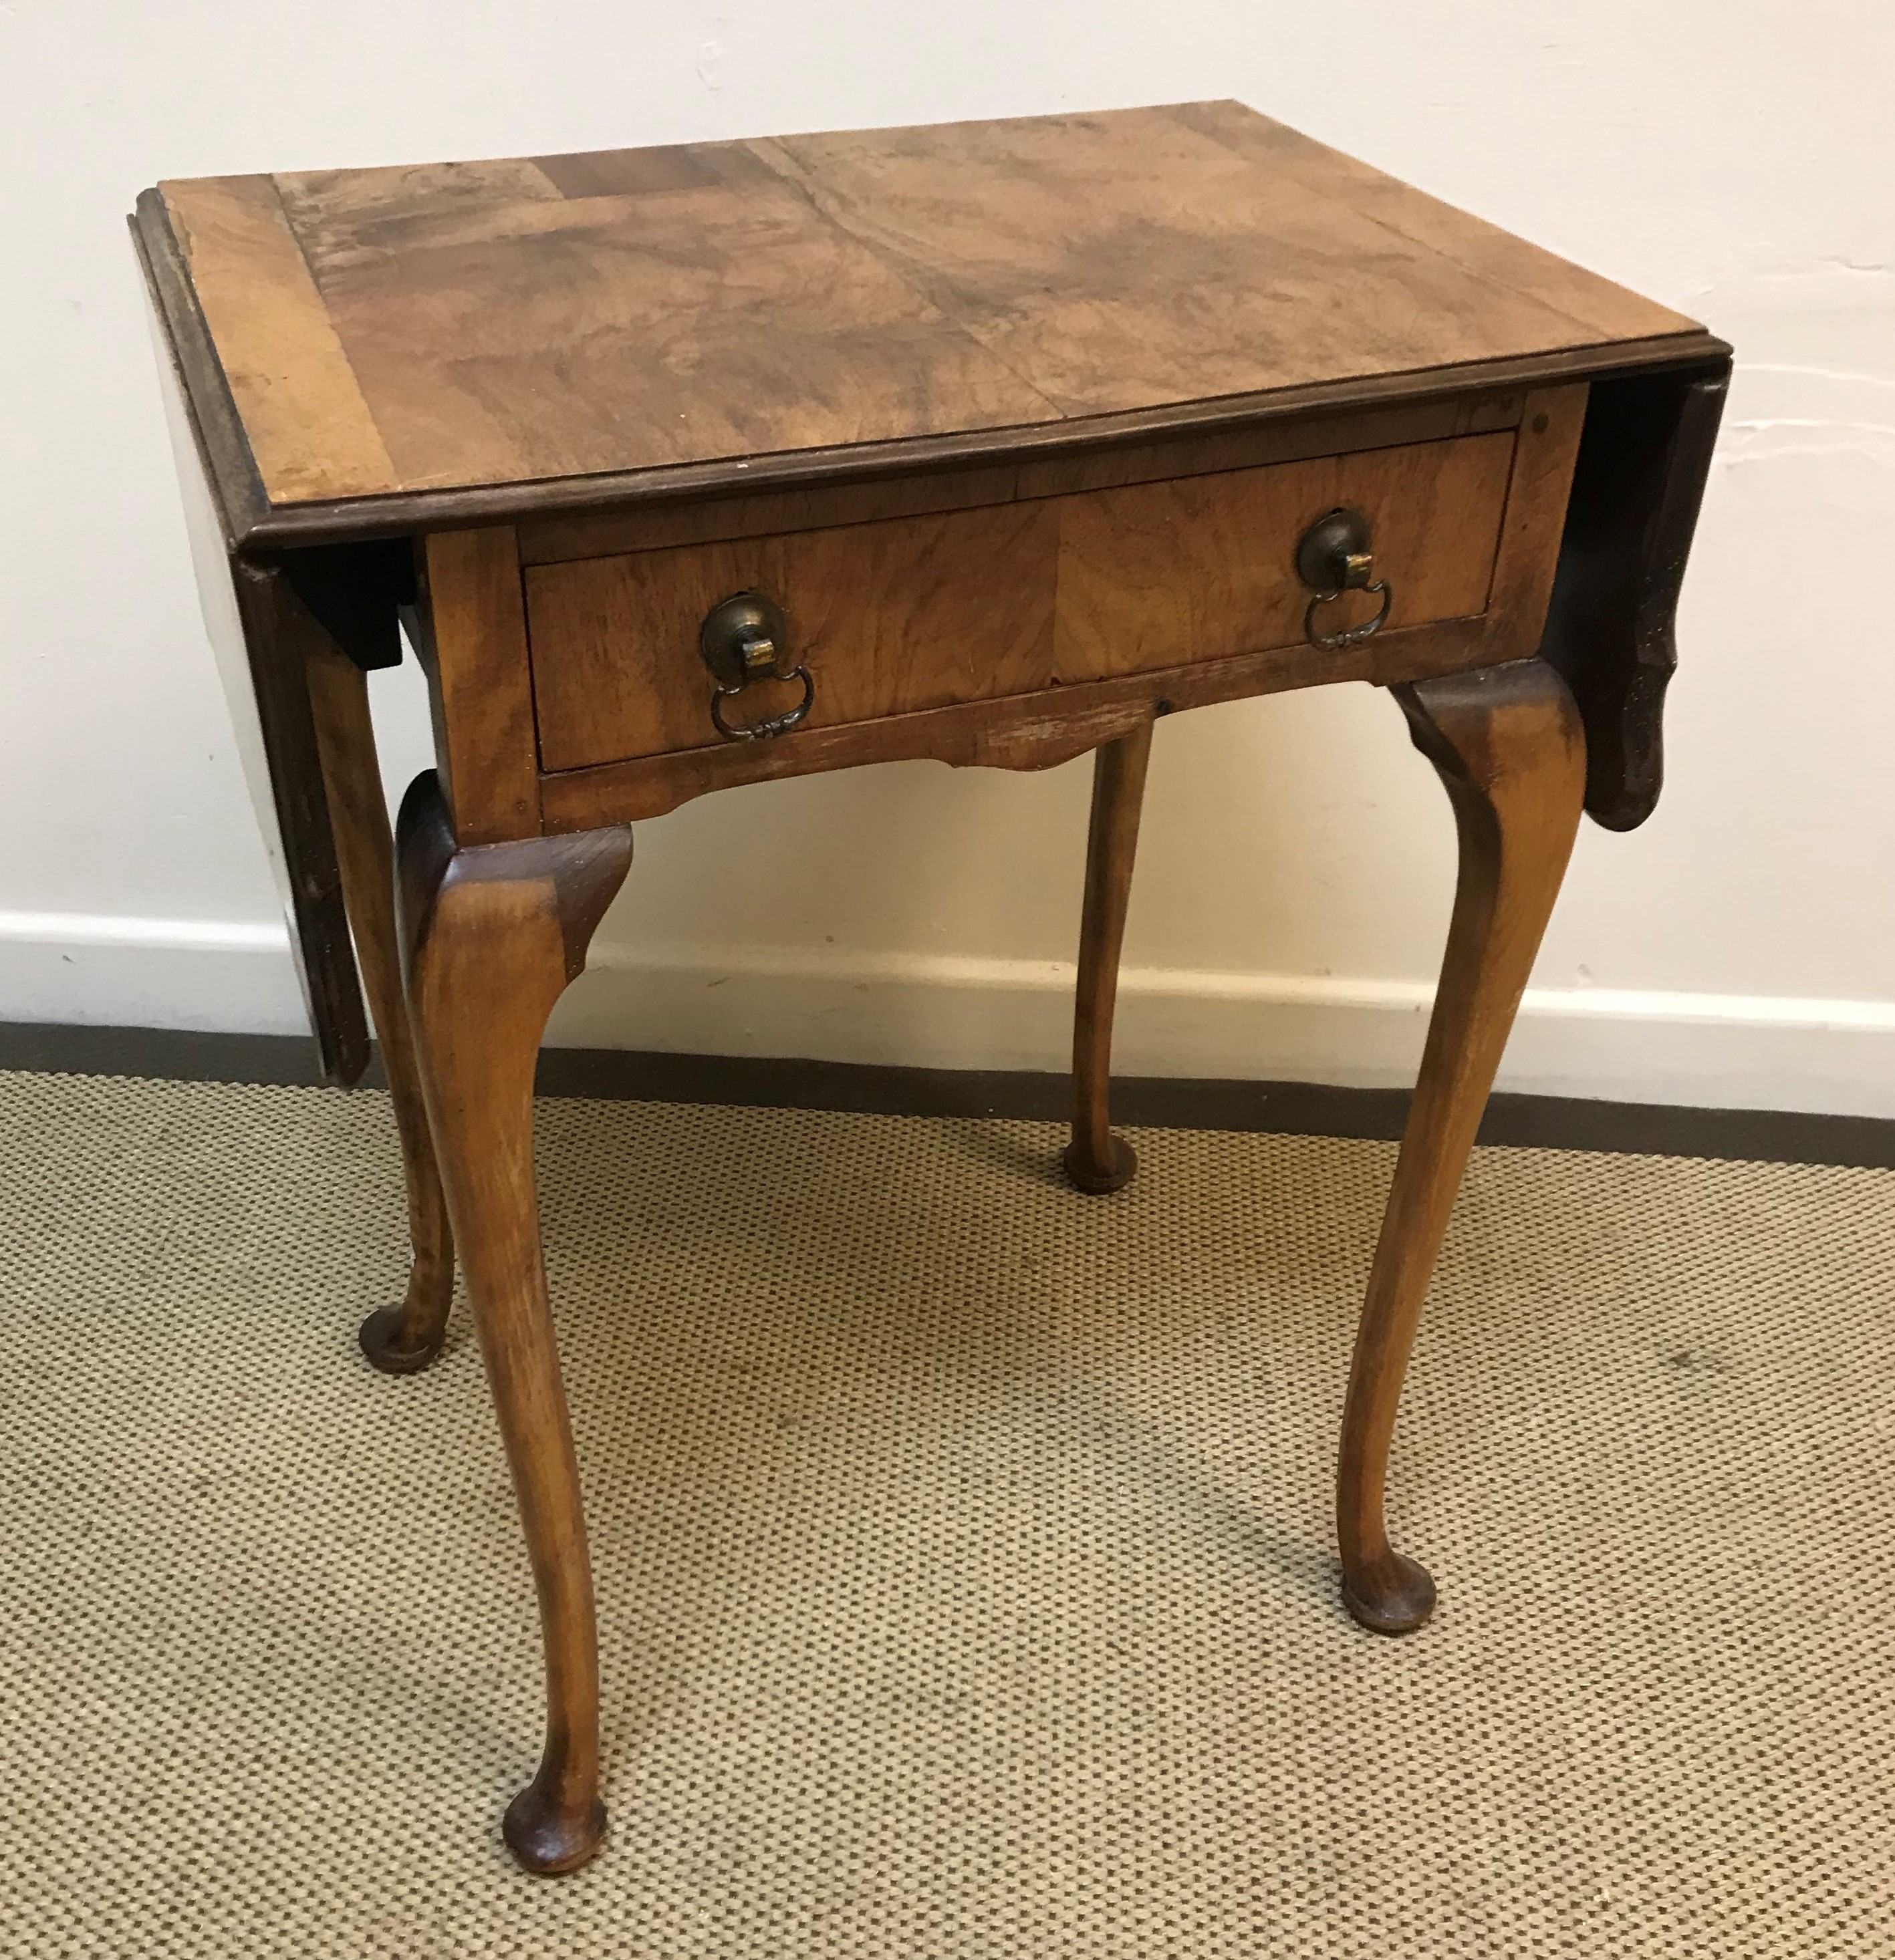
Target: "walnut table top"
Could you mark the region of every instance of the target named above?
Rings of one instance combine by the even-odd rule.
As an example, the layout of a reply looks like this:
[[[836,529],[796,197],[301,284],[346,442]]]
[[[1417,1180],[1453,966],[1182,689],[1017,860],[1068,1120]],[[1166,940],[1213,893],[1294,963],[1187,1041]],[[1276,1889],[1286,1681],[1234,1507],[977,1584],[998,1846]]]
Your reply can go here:
[[[336,537],[439,516],[444,493],[490,517],[661,487],[667,494],[807,477],[814,469],[994,457],[1140,428],[1205,426],[1245,416],[1705,355],[1717,346],[1696,323],[1231,102],[498,161],[167,181],[142,214],[148,240],[173,240],[202,323],[174,317],[226,384],[238,439],[212,451],[239,542]]]

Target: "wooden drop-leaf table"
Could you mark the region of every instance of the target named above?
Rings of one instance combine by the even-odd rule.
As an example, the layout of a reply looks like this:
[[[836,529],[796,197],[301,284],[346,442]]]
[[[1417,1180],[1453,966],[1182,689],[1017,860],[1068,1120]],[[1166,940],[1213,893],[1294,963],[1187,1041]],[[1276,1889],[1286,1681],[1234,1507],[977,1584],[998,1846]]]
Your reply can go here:
[[[165,355],[205,608],[233,698],[327,1074],[347,1083],[366,1064],[365,984],[403,1145],[414,1256],[405,1297],[364,1325],[368,1359],[399,1375],[436,1355],[461,1259],[540,1596],[549,1710],[543,1759],[505,1817],[506,1841],[536,1871],[577,1867],[601,1839],[594,1607],[579,1488],[542,1264],[531,1159],[530,1090],[543,1025],[631,862],[630,825],[721,787],[899,757],[1034,769],[1095,752],[1066,1172],[1080,1192],[1116,1190],[1135,1166],[1107,1124],[1107,1067],[1116,969],[1153,722],[1176,710],[1347,679],[1390,686],[1454,805],[1460,882],[1420,1078],[1368,1284],[1343,1421],[1337,1513],[1345,1602],[1363,1626],[1394,1634],[1427,1617],[1433,1583],[1384,1531],[1384,1471],[1403,1369],[1450,1207],[1584,807],[1609,828],[1635,826],[1655,803],[1674,614],[1728,371],[1729,349],[1699,326],[1228,101],[1103,113],[467,163],[171,181],[142,196],[132,221]],[[403,622],[431,686],[438,766],[414,784],[390,835],[363,676],[400,659]]]

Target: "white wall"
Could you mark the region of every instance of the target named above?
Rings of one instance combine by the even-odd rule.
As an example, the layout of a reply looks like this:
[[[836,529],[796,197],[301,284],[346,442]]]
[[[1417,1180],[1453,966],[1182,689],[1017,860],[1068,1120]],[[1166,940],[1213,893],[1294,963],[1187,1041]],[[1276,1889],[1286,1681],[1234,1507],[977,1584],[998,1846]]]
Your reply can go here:
[[[1360,0],[1345,15],[1278,0],[964,0],[951,8],[856,0],[725,0],[715,8],[631,0],[334,0],[289,7],[231,0],[5,0],[0,5],[0,1017],[292,1030],[300,1010],[195,603],[135,272],[120,220],[137,189],[161,177],[568,149],[1232,94],[1704,320],[1737,345],[1740,368],[1683,608],[1666,800],[1640,833],[1584,832],[1505,1071],[1516,1087],[1895,1115],[1895,800],[1887,757],[1895,703],[1887,539],[1895,535],[1894,20],[1872,0],[1588,0],[1586,6]],[[642,828],[634,873],[555,1029],[571,1042],[998,1066],[1060,1065],[1088,791],[1084,762],[1037,778],[905,765],[732,792]],[[1205,711],[1160,727],[1129,934],[1119,1061],[1125,1070],[1387,1081],[1412,1068],[1449,900],[1453,845],[1446,804],[1385,699],[1355,687]],[[376,684],[391,778],[422,765],[425,741],[412,665]]]

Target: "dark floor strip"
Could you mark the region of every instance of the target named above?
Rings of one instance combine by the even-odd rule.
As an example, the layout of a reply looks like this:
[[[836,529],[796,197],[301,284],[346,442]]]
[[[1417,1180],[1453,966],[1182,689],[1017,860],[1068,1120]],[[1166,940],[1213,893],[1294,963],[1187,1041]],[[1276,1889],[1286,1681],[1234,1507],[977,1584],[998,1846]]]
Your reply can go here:
[[[801,1060],[551,1048],[542,1053],[537,1082],[541,1094],[905,1115],[1059,1119],[1069,1108],[1066,1078],[1051,1073],[941,1070]],[[1483,1144],[1895,1169],[1895,1120],[1786,1112],[1718,1109],[1502,1093],[1492,1099],[1479,1136]],[[0,1023],[0,1069],[253,1083],[313,1085],[321,1080],[313,1042],[298,1037]],[[1280,1082],[1125,1077],[1113,1083],[1114,1115],[1126,1125],[1393,1139],[1400,1135],[1409,1099],[1406,1091]],[[367,1080],[381,1081],[378,1059]]]

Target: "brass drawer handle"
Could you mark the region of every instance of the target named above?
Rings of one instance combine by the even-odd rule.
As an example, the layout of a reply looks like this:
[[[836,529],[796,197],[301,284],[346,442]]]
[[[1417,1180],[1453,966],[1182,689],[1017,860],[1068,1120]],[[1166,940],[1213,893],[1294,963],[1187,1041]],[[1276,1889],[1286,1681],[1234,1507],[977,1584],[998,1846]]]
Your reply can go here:
[[[1305,611],[1304,634],[1310,644],[1333,650],[1359,643],[1371,637],[1387,620],[1392,603],[1392,591],[1387,581],[1374,578],[1368,520],[1356,511],[1337,508],[1316,522],[1305,533],[1297,549],[1296,563],[1299,578],[1316,593]],[[1316,629],[1318,609],[1337,599],[1347,590],[1360,590],[1381,598],[1377,610],[1371,619],[1355,626],[1325,635]]]
[[[814,698],[814,681],[804,667],[789,664],[788,624],[782,608],[762,593],[746,590],[728,597],[709,609],[700,628],[699,651],[705,666],[718,683],[711,701],[710,717],[717,731],[727,740],[752,740],[778,737],[798,726],[808,714]],[[802,698],[790,709],[750,724],[733,724],[725,718],[724,704],[755,681],[764,679],[801,680]]]

